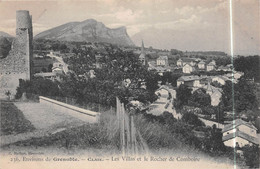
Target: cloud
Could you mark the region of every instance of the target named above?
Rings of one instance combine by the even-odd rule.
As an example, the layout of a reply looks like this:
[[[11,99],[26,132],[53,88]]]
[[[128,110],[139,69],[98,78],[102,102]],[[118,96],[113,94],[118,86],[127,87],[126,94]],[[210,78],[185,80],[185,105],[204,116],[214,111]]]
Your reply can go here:
[[[142,11],[138,11],[134,12],[130,9],[126,9],[122,8],[120,9],[119,10],[119,11],[115,13],[115,17],[120,21],[125,22],[133,22],[137,20],[142,15]]]
[[[212,31],[221,36],[225,36],[229,30],[229,0],[141,0],[64,0],[58,1],[49,0],[45,1],[41,0],[38,1],[34,0],[27,1],[23,0],[17,0],[12,2],[5,2],[1,1],[0,8],[0,31],[4,31],[13,35],[15,34],[15,11],[21,9],[25,9],[29,10],[33,17],[34,32],[37,33],[53,27],[73,21],[81,21],[92,18],[102,22],[109,27],[114,28],[125,25],[130,36],[149,28],[168,29],[185,32],[193,31],[195,35],[202,34],[208,30]],[[250,46],[259,46],[259,0],[233,0],[233,14],[235,35],[240,34],[246,37],[242,41],[250,41]]]

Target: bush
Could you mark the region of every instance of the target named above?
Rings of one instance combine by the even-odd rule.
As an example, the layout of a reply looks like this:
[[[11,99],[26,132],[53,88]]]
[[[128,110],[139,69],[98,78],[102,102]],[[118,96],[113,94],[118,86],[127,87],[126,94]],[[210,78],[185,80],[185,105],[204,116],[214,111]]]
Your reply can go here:
[[[244,145],[246,146],[242,147],[243,155],[247,166],[249,166],[251,168],[259,168],[259,154],[260,150],[258,145],[248,146],[250,145]]]
[[[30,80],[31,81],[27,80],[19,79],[19,85],[17,89],[17,92],[15,97],[18,99],[21,98],[21,97],[23,93],[27,93],[39,95],[44,96],[58,96],[60,95],[60,91],[57,83],[52,81],[48,79],[38,78],[37,78]]]
[[[198,116],[192,113],[184,113],[181,120],[191,125],[198,126],[205,126],[205,125],[198,117]]]

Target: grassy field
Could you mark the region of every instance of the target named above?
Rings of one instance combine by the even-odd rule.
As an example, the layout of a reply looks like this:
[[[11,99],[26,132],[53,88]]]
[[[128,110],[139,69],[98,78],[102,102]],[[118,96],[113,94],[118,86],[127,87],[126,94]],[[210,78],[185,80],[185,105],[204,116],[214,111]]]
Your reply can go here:
[[[21,111],[11,102],[4,101],[0,101],[0,105],[1,121],[0,135],[6,135],[22,133],[32,131],[35,129],[33,125],[26,119]]]

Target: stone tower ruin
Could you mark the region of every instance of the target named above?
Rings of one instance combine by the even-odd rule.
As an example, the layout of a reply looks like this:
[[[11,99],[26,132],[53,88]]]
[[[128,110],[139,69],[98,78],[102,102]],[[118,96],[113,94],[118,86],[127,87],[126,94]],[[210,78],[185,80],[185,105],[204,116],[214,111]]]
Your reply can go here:
[[[10,91],[12,98],[16,93],[16,89],[19,85],[19,79],[30,80],[31,78],[31,69],[33,52],[32,47],[33,34],[32,27],[32,18],[28,11],[22,10],[18,10],[20,11],[16,11],[16,36],[12,43],[12,47],[9,54],[6,58],[0,59],[0,98],[6,97],[6,92]]]

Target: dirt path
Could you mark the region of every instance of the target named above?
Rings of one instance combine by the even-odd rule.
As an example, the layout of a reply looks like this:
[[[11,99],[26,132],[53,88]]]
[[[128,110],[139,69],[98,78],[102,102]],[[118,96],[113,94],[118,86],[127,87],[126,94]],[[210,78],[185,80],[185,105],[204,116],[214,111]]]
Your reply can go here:
[[[39,103],[25,102],[17,102],[16,101],[15,106],[22,111],[26,119],[27,119],[33,124],[36,129],[32,132],[23,133],[10,135],[1,136],[1,146],[19,141],[26,140],[35,137],[41,137],[55,133],[66,129],[69,128],[82,125],[86,123],[83,118],[77,117],[79,118],[73,117],[67,114],[45,106]]]

